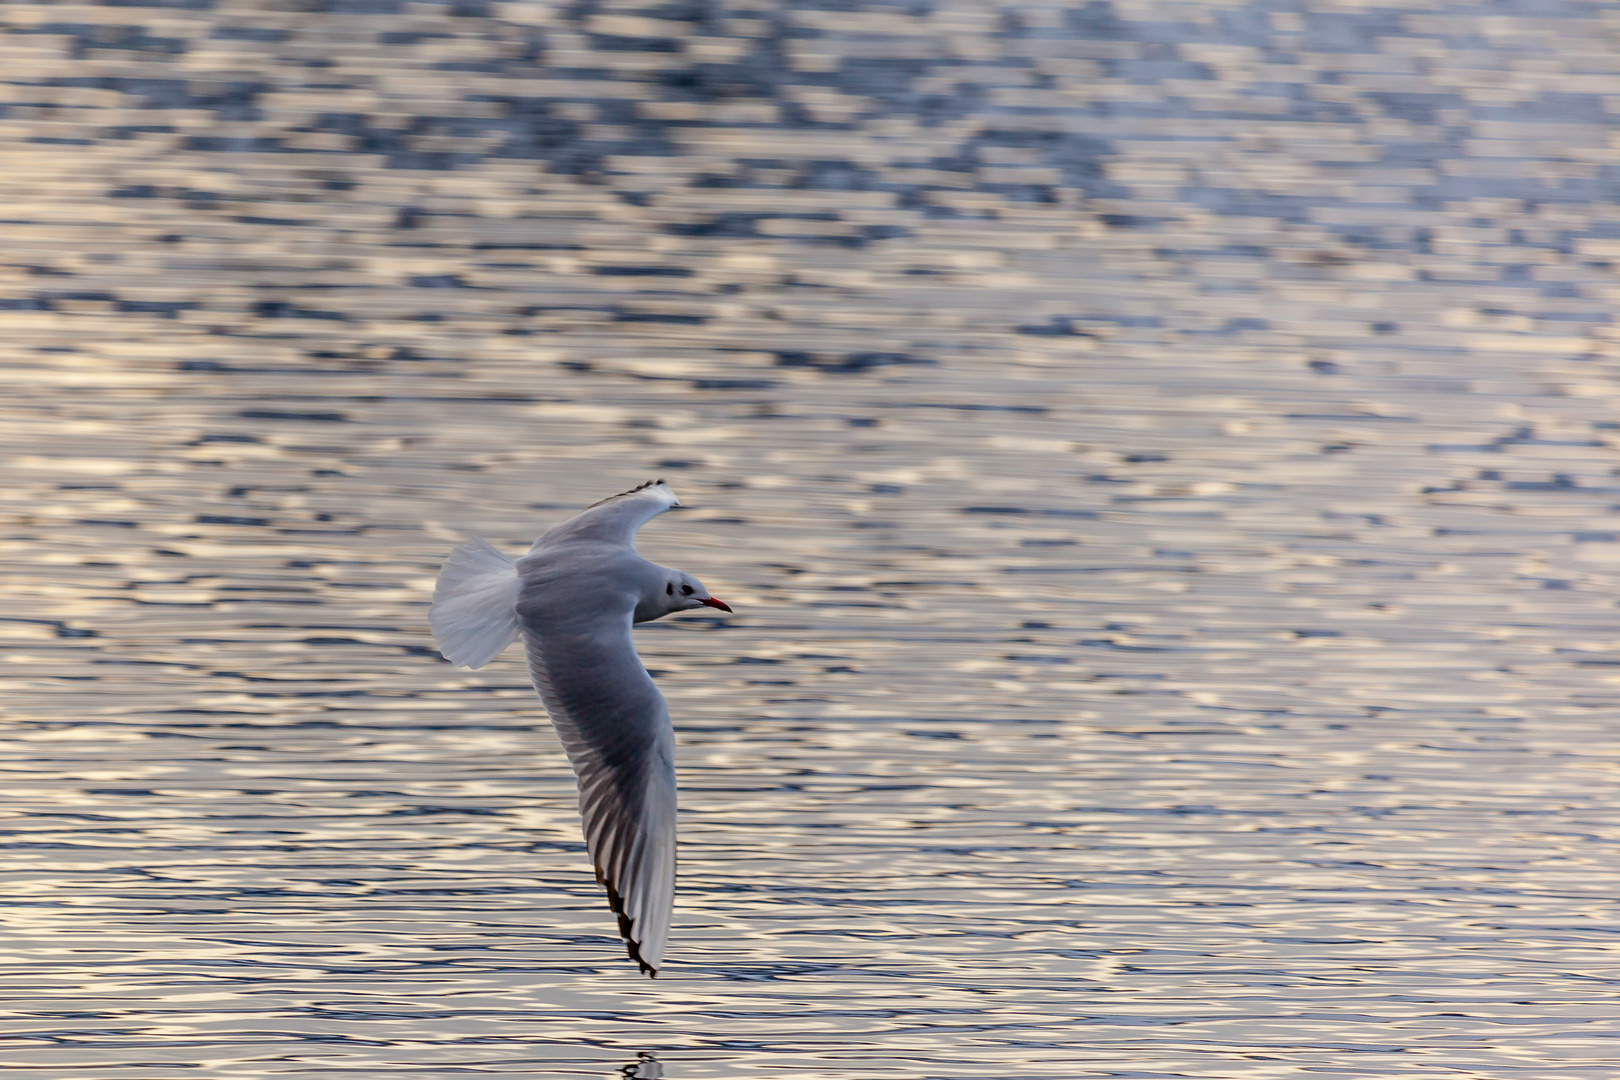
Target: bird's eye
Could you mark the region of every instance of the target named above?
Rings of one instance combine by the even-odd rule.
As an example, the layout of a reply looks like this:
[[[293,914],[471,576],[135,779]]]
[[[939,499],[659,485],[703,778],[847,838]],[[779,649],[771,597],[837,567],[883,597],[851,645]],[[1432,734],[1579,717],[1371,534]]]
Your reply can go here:
[[[674,588],[673,583],[666,583],[666,595],[673,595]]]
[[[682,591],[683,595],[691,595],[694,590],[690,585],[682,584]]]

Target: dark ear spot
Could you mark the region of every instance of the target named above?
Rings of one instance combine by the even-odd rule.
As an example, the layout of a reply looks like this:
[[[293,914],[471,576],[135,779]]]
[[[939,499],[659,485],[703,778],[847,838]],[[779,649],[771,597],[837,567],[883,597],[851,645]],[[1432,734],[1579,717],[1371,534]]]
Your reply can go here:
[[[666,584],[666,595],[673,595],[673,582],[671,582]]]

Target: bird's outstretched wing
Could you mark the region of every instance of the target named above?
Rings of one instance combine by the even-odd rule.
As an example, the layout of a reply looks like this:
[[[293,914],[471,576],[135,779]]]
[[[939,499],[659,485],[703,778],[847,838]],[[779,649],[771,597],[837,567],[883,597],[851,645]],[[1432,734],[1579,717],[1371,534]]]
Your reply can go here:
[[[580,614],[580,608],[526,595],[517,605],[532,678],[578,778],[580,809],[589,851],[632,957],[647,974],[655,976],[666,944],[672,912],[676,856],[676,792],[673,732],[664,700],[633,649],[629,611]]]
[[[581,541],[634,548],[634,538],[637,531],[646,521],[681,503],[663,479],[643,483],[635,488],[600,501],[544,533],[531,548],[531,554],[550,547]]]

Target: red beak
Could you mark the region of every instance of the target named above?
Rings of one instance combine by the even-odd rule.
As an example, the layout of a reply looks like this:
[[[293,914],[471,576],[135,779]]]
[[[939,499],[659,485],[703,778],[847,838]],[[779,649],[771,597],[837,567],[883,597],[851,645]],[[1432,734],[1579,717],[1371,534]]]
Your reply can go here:
[[[713,607],[726,612],[731,613],[732,609],[725,603],[713,597],[708,597],[699,601],[704,605]]]

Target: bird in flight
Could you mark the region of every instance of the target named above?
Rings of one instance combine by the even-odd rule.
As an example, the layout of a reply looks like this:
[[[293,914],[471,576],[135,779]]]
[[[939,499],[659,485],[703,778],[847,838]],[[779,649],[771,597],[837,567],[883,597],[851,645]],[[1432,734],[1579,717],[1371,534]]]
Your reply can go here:
[[[484,666],[521,635],[533,681],[579,781],[579,803],[587,847],[631,956],[645,973],[655,978],[665,950],[672,913],[675,874],[676,792],[673,731],[666,703],[634,649],[631,626],[677,612],[708,608],[732,611],[690,574],[653,564],[636,554],[635,533],[645,522],[679,503],[671,488],[658,479],[598,502],[541,535],[526,554],[515,561],[480,538],[454,548],[440,571],[429,618],[435,641],[447,661],[474,669]]]

